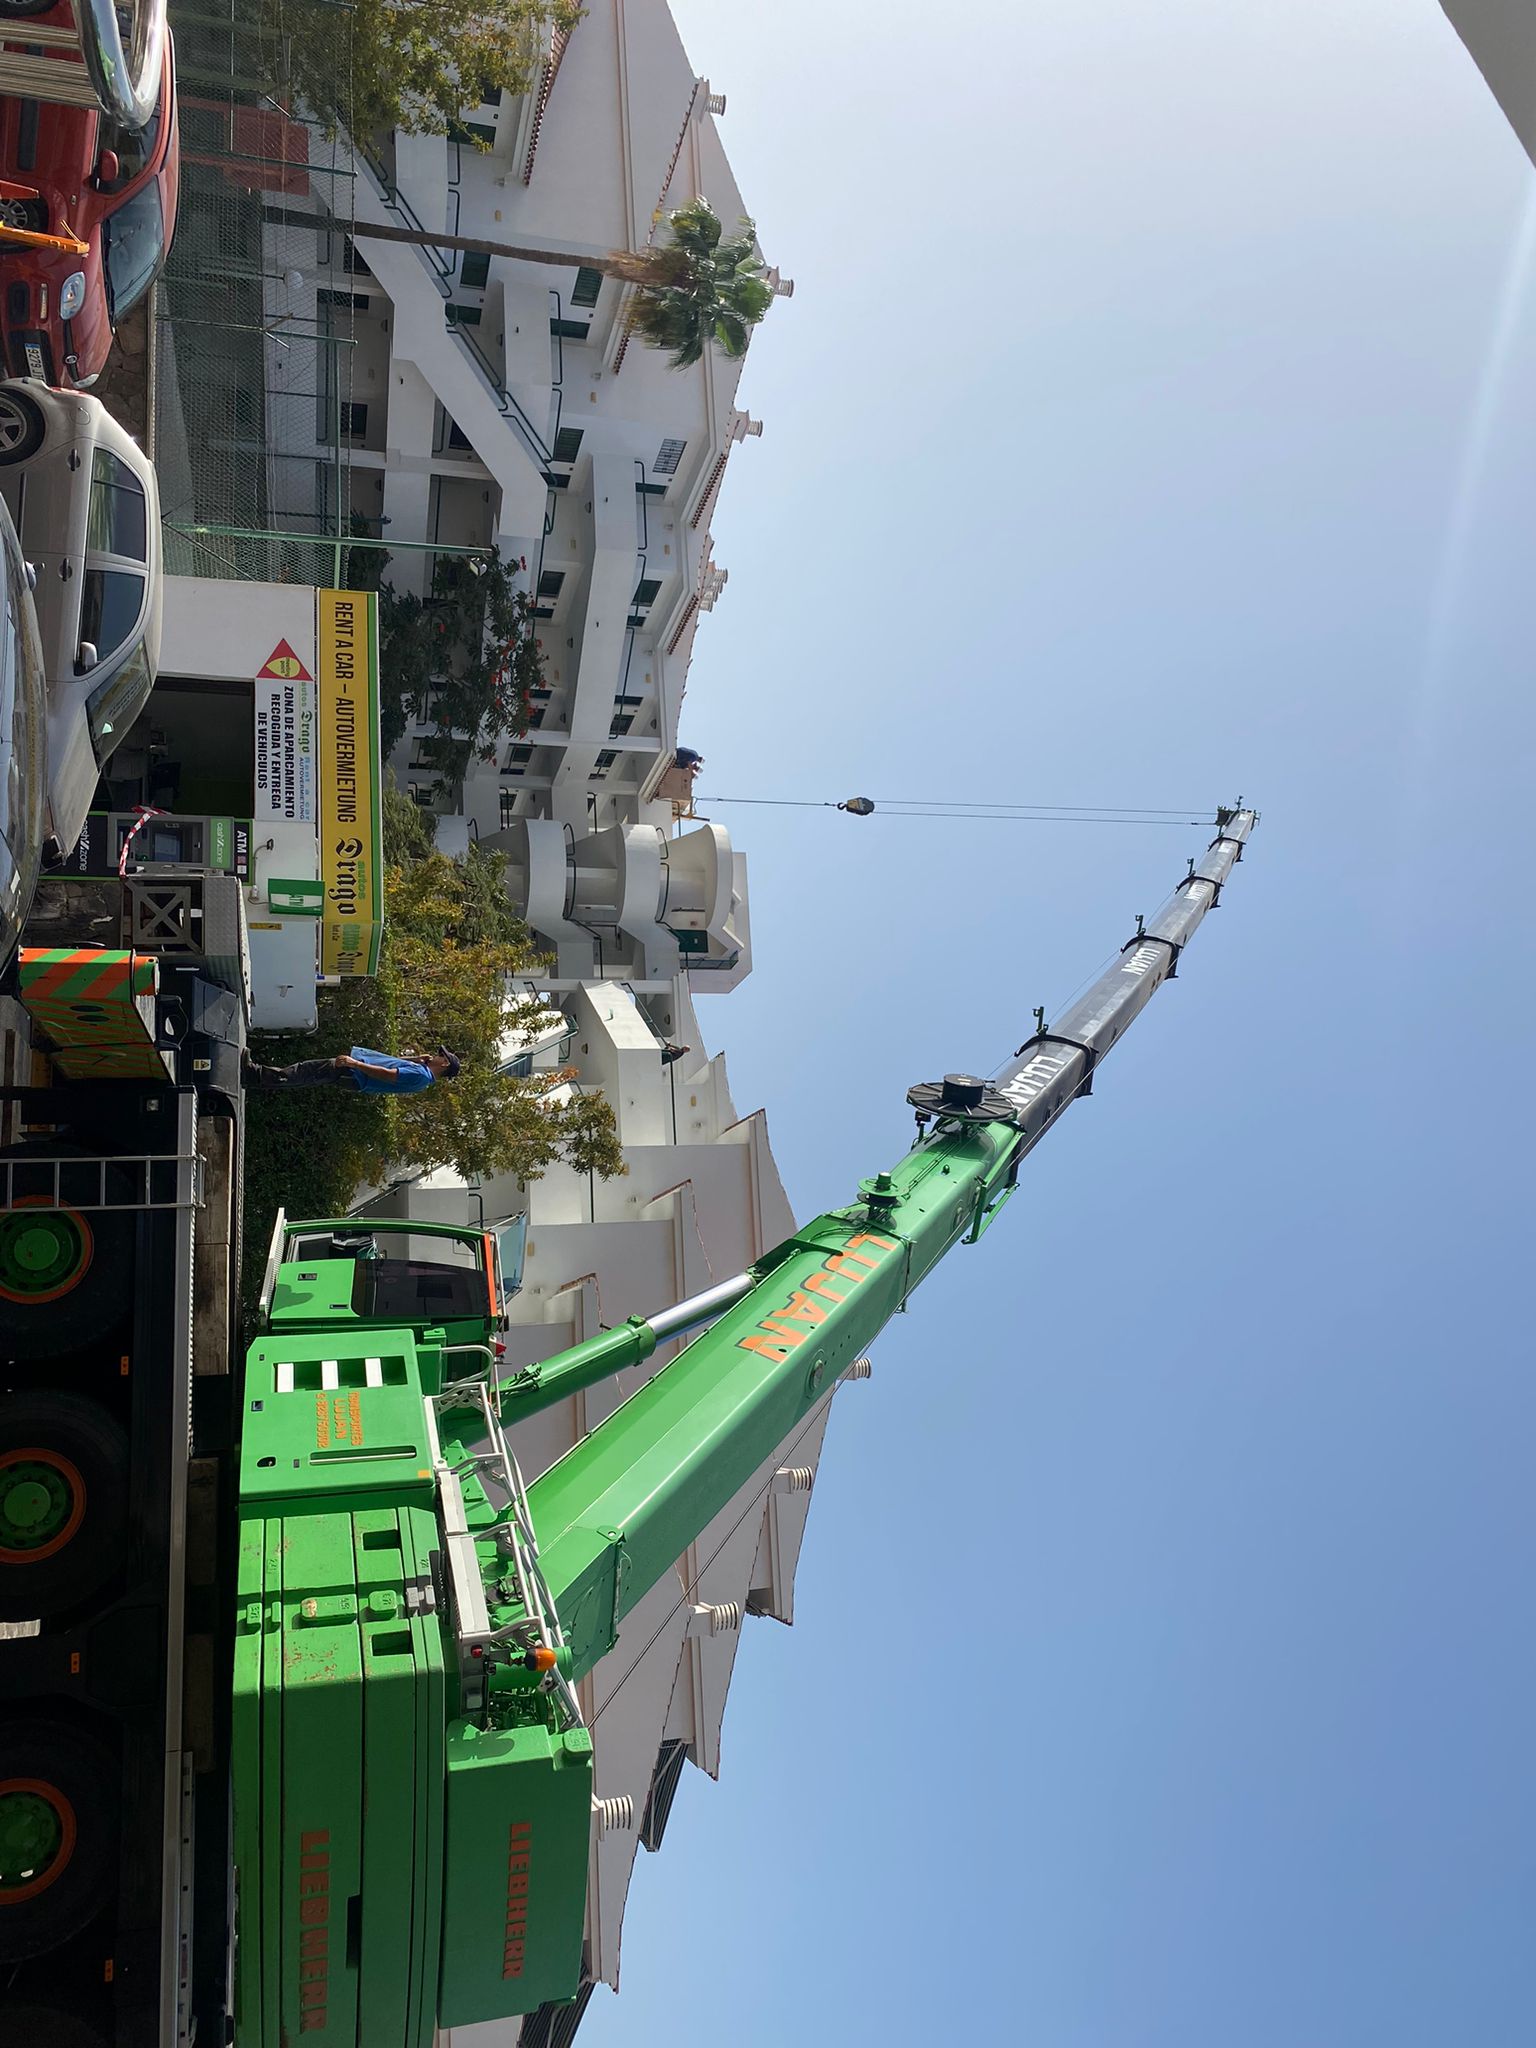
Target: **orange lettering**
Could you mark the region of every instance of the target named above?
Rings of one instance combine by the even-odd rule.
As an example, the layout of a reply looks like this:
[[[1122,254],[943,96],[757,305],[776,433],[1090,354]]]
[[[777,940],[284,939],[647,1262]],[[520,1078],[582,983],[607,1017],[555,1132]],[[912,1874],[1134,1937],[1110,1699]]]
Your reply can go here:
[[[804,1285],[807,1291],[824,1293],[836,1304],[848,1299],[846,1292],[838,1292],[832,1285],[833,1278],[837,1276],[831,1270],[831,1261],[828,1261],[828,1269],[815,1271],[806,1278]],[[855,1273],[843,1277],[860,1280],[865,1276]]]
[[[777,1362],[782,1362],[808,1335],[807,1330],[781,1329],[766,1322],[759,1329],[748,1333],[738,1343],[738,1348],[744,1348]]]
[[[792,1293],[790,1301],[786,1307],[773,1311],[774,1320],[785,1318],[817,1324],[826,1321],[827,1309],[813,1300],[806,1292],[797,1288]]]
[[[897,1249],[897,1242],[875,1234],[861,1233],[848,1240],[844,1248],[845,1254],[854,1255],[855,1247],[866,1244],[876,1245],[887,1251]],[[863,1262],[872,1266],[879,1261],[865,1258]]]

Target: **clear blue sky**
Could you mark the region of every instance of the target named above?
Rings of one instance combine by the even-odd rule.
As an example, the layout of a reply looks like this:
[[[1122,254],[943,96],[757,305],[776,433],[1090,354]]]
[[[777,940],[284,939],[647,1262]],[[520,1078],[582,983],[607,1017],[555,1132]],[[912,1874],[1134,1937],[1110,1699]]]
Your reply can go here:
[[[599,1993],[582,2031],[594,2048],[1018,2042],[1061,2048],[1524,2048],[1536,2040],[1536,1501],[1530,1283],[1536,609],[1536,175],[1434,0],[982,0],[969,5],[675,2],[693,62],[729,95],[726,142],[769,254],[798,284],[754,342],[742,395],[767,432],[735,454],[715,533],[731,584],[700,633],[682,729],[715,792],[1210,806],[1241,791],[1265,813],[1252,853],[1169,987],[1026,1169],[1024,1191],[982,1247],[957,1253],[875,1351],[875,1379],[837,1396],[799,1573],[795,1629],[748,1623],[726,1721],[722,1782],[686,1775],[662,1856],[639,1859],[618,2001]],[[989,1069],[1161,900],[1201,833],[851,820],[817,812],[721,810],[751,860],[755,975],[703,1014],[744,1109],[766,1103],[780,1168],[801,1215],[841,1201],[908,1142],[907,1084],[961,1065]]]

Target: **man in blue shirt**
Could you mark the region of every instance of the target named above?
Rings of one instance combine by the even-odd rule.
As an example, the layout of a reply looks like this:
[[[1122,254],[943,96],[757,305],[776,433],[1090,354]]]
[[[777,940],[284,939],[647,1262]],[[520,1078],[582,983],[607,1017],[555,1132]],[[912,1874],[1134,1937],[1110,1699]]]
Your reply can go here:
[[[248,1086],[265,1089],[288,1089],[327,1086],[345,1088],[360,1092],[400,1095],[422,1092],[438,1080],[452,1081],[460,1073],[460,1059],[445,1046],[430,1054],[387,1055],[361,1046],[333,1058],[301,1061],[287,1067],[268,1067],[246,1060],[245,1075]]]

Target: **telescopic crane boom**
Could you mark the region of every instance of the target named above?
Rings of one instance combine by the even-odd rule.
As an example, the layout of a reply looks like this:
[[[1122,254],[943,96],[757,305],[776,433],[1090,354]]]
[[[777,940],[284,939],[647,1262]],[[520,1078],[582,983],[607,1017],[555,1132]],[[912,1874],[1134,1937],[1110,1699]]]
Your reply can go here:
[[[504,1381],[493,1376],[498,1274],[493,1237],[440,1224],[279,1221],[261,1305],[263,1334],[247,1356],[233,1724],[238,2048],[273,2048],[310,2031],[380,2048],[428,2048],[434,2029],[492,2021],[573,1997],[579,1988],[592,1812],[592,1745],[574,1686],[615,1643],[623,1620],[734,1496],[757,1476],[956,1241],[978,1239],[1014,1191],[1020,1164],[1166,979],[1242,853],[1257,816],[1243,808],[1218,812],[1216,836],[1149,925],[1141,922],[1110,968],[1047,1029],[1044,1020],[995,1083],[957,1074],[910,1090],[921,1134],[906,1156],[739,1275],[660,1315],[632,1320]],[[709,1326],[534,1484],[525,1487],[507,1434],[519,1420],[629,1365],[699,1325]]]

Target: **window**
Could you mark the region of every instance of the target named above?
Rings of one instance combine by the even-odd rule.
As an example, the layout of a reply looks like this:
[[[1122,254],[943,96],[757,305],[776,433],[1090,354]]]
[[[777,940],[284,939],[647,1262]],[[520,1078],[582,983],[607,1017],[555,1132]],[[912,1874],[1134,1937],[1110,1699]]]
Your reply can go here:
[[[637,585],[631,602],[635,606],[644,609],[653,604],[661,589],[661,579],[643,578]]]
[[[129,465],[107,450],[99,447],[94,453],[91,491],[88,503],[86,545],[88,550],[128,557],[139,562],[147,561],[146,505],[142,486]]]
[[[86,570],[82,590],[80,638],[96,647],[99,662],[103,662],[124,644],[137,627],[145,593],[145,578],[127,571],[94,569]]]
[[[652,465],[653,470],[658,474],[669,476],[675,474],[686,447],[686,440],[680,439],[668,438],[663,440],[659,452]]]
[[[372,274],[366,261],[362,258],[350,236],[343,236],[343,269],[346,274],[360,274],[368,277]]]
[[[640,1830],[640,1842],[649,1852],[659,1850],[686,1760],[686,1743],[676,1738],[663,1741],[658,1752]]]
[[[590,332],[590,323],[564,319],[552,319],[550,323],[551,336],[583,342],[588,339]]]
[[[472,327],[480,325],[482,320],[482,310],[478,307],[472,307],[451,302],[443,308],[450,327]]]
[[[499,821],[501,829],[505,830],[515,821],[517,814],[518,793],[504,790],[499,793]]]
[[[342,401],[339,407],[340,420],[339,432],[342,439],[361,440],[366,436],[368,407],[365,402]]]
[[[596,306],[603,281],[602,272],[582,265],[577,271],[576,279],[570,297],[571,306],[589,308]]]
[[[632,729],[634,721],[633,714],[623,713],[614,716],[610,729],[610,738],[621,738],[628,735]]]
[[[467,436],[452,418],[447,417],[446,448],[456,452],[474,452],[472,444]]]
[[[481,104],[489,106],[500,106],[502,99],[502,89],[499,85],[491,84],[483,84],[481,92]]]
[[[503,774],[523,775],[532,759],[534,750],[532,744],[520,743],[512,745],[509,749],[503,769]]]
[[[102,225],[105,282],[109,313],[116,322],[145,294],[157,271],[166,249],[165,222],[157,183],[145,185],[117,211],[104,217]]]
[[[460,283],[465,289],[484,289],[488,283],[490,256],[485,252],[468,251],[463,253],[460,266]]]
[[[553,446],[553,459],[559,462],[569,463],[576,461],[584,436],[584,430],[568,427],[561,427],[556,433]]]
[[[98,764],[104,763],[125,735],[149,699],[154,679],[142,640],[138,640],[112,675],[93,691],[86,708],[91,737]]]
[[[466,123],[451,123],[449,129],[449,139],[462,145],[473,140],[483,143],[490,148],[496,141],[497,129],[494,123],[471,121]]]
[[[105,120],[100,123],[97,145],[98,153],[110,147],[119,159],[119,172],[115,181],[100,184],[101,191],[112,193],[122,192],[146,169],[157,147],[162,117],[162,106],[158,102],[147,127],[137,131]],[[218,147],[227,147],[221,134]]]
[[[542,620],[552,619],[554,606],[557,601],[565,580],[566,572],[545,570],[540,573],[536,592],[535,617]]]
[[[603,750],[598,754],[589,780],[603,780],[619,757],[618,750]]]
[[[531,710],[528,719],[528,729],[536,730],[542,727],[545,715],[545,706],[536,704]]]

